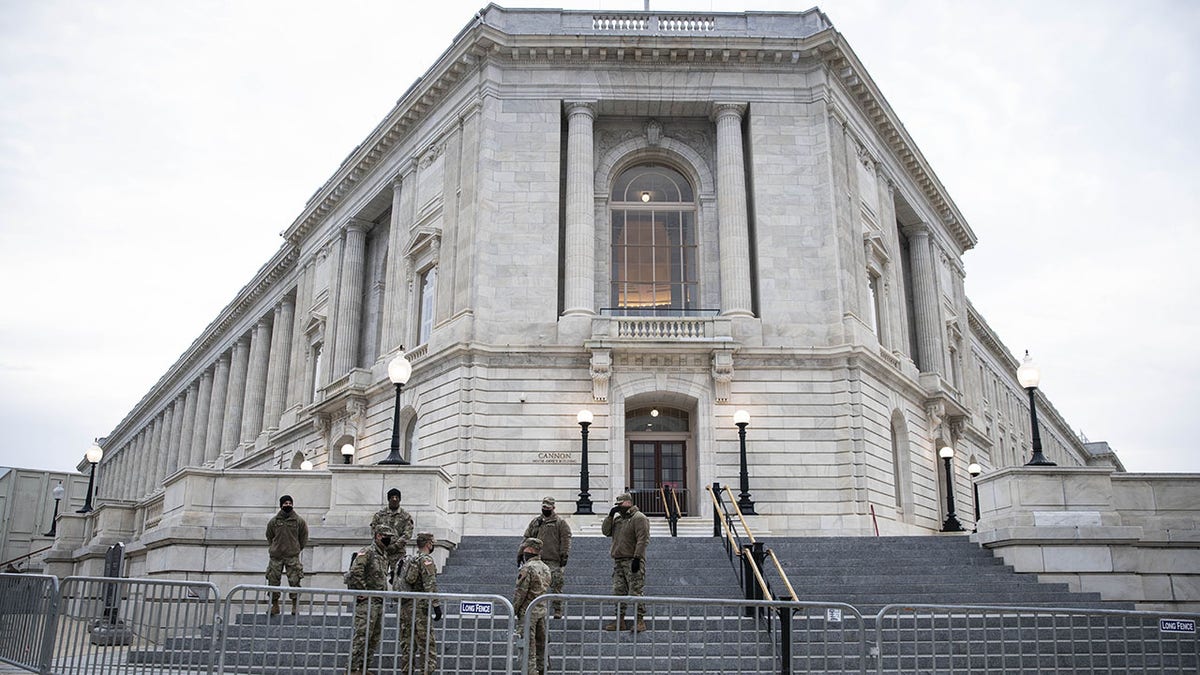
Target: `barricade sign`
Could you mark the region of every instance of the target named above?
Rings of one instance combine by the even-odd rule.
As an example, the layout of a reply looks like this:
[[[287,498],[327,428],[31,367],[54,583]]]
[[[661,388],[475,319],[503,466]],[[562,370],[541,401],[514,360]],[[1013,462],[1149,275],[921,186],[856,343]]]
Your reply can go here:
[[[466,616],[493,616],[493,603],[482,601],[470,601],[464,600],[460,602],[460,614]]]
[[[1159,618],[1159,624],[1160,632],[1169,633],[1181,633],[1196,634],[1196,621],[1188,619],[1179,619]]]

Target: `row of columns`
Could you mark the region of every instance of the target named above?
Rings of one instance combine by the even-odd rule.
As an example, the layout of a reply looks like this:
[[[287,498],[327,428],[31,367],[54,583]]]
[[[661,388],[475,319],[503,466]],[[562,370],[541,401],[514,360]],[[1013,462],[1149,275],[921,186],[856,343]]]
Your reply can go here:
[[[747,107],[740,103],[716,103],[712,111],[717,133],[717,209],[719,231],[721,311],[726,316],[753,316],[750,270],[748,213],[743,145],[742,123]],[[565,111],[568,120],[566,168],[564,315],[590,315],[595,313],[595,234],[594,139],[595,103],[590,101],[568,102]]]

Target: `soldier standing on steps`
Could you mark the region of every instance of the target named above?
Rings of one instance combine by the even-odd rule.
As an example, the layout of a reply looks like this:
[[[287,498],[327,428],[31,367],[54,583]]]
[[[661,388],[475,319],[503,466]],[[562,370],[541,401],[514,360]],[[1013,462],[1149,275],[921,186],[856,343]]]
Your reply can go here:
[[[547,591],[551,583],[551,570],[539,557],[544,548],[543,542],[539,538],[529,537],[524,540],[522,547],[522,565],[518,573],[513,599],[513,606],[518,622],[518,630],[522,630],[524,616],[530,604],[538,597]],[[540,603],[534,606],[530,619],[530,633],[528,637],[528,674],[533,675],[542,675],[546,644],[546,606]]]
[[[427,675],[436,672],[437,656],[435,635],[429,624],[430,600],[403,598],[400,603],[399,620],[399,636],[403,653],[400,672]],[[436,567],[432,554],[436,541],[431,533],[419,533],[416,540],[418,553],[405,559],[396,578],[396,590],[409,592],[438,593]],[[442,618],[442,608],[435,598],[432,602],[432,620],[439,623]]]
[[[360,550],[354,558],[347,576],[347,588],[354,590],[387,591],[389,573],[387,551],[395,537],[395,532],[389,525],[382,525],[374,530],[374,544]],[[365,666],[371,661],[380,641],[384,598],[358,595],[355,599],[354,629],[349,674],[354,675],[370,675]]]
[[[279,586],[285,569],[291,586],[299,588],[303,574],[303,567],[300,560],[300,555],[307,542],[308,530],[306,522],[293,511],[293,498],[289,495],[284,495],[279,498],[280,510],[269,522],[266,531],[266,537],[269,547],[269,562],[266,574],[268,585]],[[280,613],[280,594],[274,591],[271,595],[270,615],[275,616]],[[294,592],[290,594],[291,600],[291,614],[297,615],[298,595]]]
[[[632,503],[632,494],[624,493],[617,496],[614,506],[602,524],[602,534],[612,538],[610,553],[614,563],[612,578],[614,595],[643,596],[645,581],[645,555],[650,536],[649,519]],[[616,620],[604,626],[605,631],[627,630],[632,629],[635,633],[646,630],[644,619],[644,604],[635,603],[636,623],[631,625],[624,622],[625,603],[618,603]]]
[[[524,539],[535,538],[542,540],[541,560],[550,569],[551,581],[548,593],[561,594],[566,580],[564,572],[570,551],[572,533],[569,524],[558,516],[555,510],[555,498],[548,496],[541,501],[541,515],[530,522],[524,534]],[[556,601],[554,605],[554,618],[561,618],[563,614],[562,602]]]
[[[404,509],[400,507],[401,493],[398,488],[391,488],[387,493],[387,507],[375,513],[371,522],[371,528],[373,532],[382,525],[388,525],[396,532],[395,537],[388,551],[388,566],[389,572],[394,571],[396,565],[404,556],[408,541],[412,535],[414,527],[413,517]]]

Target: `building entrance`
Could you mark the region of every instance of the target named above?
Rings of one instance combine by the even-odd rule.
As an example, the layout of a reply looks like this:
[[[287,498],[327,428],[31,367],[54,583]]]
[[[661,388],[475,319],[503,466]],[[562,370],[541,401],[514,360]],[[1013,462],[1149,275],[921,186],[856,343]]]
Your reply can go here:
[[[638,508],[649,516],[667,516],[667,506],[678,505],[682,515],[687,515],[690,501],[688,475],[689,416],[685,411],[663,408],[648,408],[634,411],[627,416],[626,425],[629,454],[629,467],[628,486]]]

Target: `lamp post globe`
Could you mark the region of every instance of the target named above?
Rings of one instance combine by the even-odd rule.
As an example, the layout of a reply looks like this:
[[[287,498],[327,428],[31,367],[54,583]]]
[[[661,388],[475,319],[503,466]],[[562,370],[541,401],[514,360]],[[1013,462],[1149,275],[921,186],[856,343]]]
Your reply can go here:
[[[1031,421],[1031,438],[1032,456],[1025,466],[1057,466],[1054,462],[1047,459],[1043,453],[1037,416],[1035,392],[1040,382],[1040,369],[1032,360],[1027,349],[1023,361],[1017,372],[1018,380],[1021,386],[1027,390],[1029,398],[1029,405]]]
[[[93,498],[96,466],[103,458],[104,452],[98,443],[94,443],[85,453],[85,458],[91,464],[88,488],[84,506],[76,513],[88,513],[94,510],[92,504]]]
[[[313,470],[314,466],[311,460],[306,459],[301,462],[300,466],[300,470],[305,471],[309,471]]]
[[[955,453],[953,447],[944,444],[939,450],[938,455],[943,459],[945,470],[947,509],[947,516],[941,531],[946,532],[963,532],[963,527],[956,517],[954,497],[954,483],[952,461]]]
[[[589,486],[588,431],[589,426],[593,423],[594,415],[590,410],[582,409],[577,413],[576,420],[581,430],[581,452],[580,485],[579,499],[577,499],[577,507],[576,514],[583,515],[593,515],[593,503],[590,497]]]
[[[340,452],[344,460],[344,464],[351,464],[355,453],[355,445],[348,443],[341,445]]]
[[[389,448],[389,455],[383,460],[378,463],[381,465],[406,465],[410,463],[402,457],[400,450],[400,424],[401,394],[403,386],[410,379],[413,367],[402,352],[389,362],[388,367],[389,380],[394,384],[396,390],[394,407],[392,436]]]
[[[749,515],[756,515],[754,504],[750,494],[747,461],[746,438],[746,428],[750,422],[750,414],[745,410],[740,409],[734,412],[733,421],[738,428],[739,442],[739,484],[740,490],[737,505],[742,514]]]

